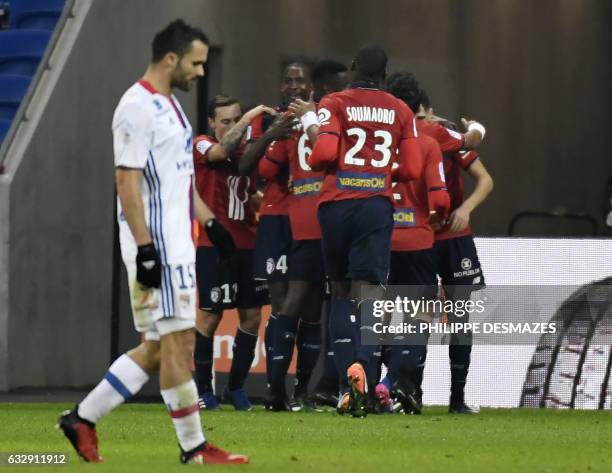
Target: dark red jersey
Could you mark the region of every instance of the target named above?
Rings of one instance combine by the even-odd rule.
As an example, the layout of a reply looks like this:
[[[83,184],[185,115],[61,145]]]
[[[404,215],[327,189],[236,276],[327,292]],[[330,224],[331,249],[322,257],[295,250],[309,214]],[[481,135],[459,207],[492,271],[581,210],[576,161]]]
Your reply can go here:
[[[420,178],[404,183],[398,183],[393,187],[394,205],[394,227],[392,235],[392,251],[414,251],[432,248],[434,241],[434,232],[429,222],[429,216],[430,210],[439,210],[440,206],[444,207],[444,213],[447,213],[449,204],[440,148],[435,139],[425,135],[420,135],[419,140],[424,161],[424,168]],[[440,200],[443,204],[437,204]]]
[[[267,215],[287,215],[289,210],[288,168],[286,164],[275,177],[271,179],[266,179],[265,186],[259,212],[260,216]],[[266,114],[261,114],[251,122],[247,134],[247,141],[250,142],[257,140],[261,137],[274,118]]]
[[[240,146],[229,159],[221,162],[209,162],[207,158],[207,151],[218,142],[214,137],[203,135],[196,137],[194,143],[194,153],[196,188],[202,199],[214,214],[217,220],[230,232],[238,249],[251,249],[255,247],[256,218],[250,200],[251,196],[257,191],[254,176],[240,176],[237,169],[237,163],[244,149],[244,145]],[[213,246],[203,228],[199,228],[198,246]]]
[[[468,169],[479,157],[477,151],[469,151],[465,152],[444,153],[443,158],[444,168],[446,179],[446,183],[450,197],[450,210],[451,212],[458,208],[464,201],[463,188],[463,171]],[[436,240],[442,240],[461,237],[471,234],[471,230],[469,226],[461,232],[452,233],[448,231],[448,224],[435,234]]]
[[[391,95],[378,89],[354,84],[350,89],[327,95],[320,101],[318,114],[320,123],[319,138],[312,155],[307,160],[312,169],[326,171],[320,198],[320,203],[337,200],[366,198],[380,195],[385,196],[392,200],[391,181],[391,171],[393,163],[397,159],[402,180],[419,176],[422,163],[422,159],[416,138],[417,134],[413,113],[404,103]],[[325,148],[329,143],[338,144],[335,149]],[[334,135],[338,139],[328,139],[328,135]]]
[[[431,122],[423,119],[419,119],[415,121],[419,134],[425,134],[435,139],[438,143],[442,152],[455,152],[461,150],[465,143],[464,135],[458,132],[449,129],[436,122]]]
[[[301,130],[289,139],[275,142],[269,147],[264,158],[260,161],[259,170],[261,176],[267,179],[274,178],[282,167],[288,164],[291,184],[290,188],[292,196],[289,200],[289,215],[293,240],[321,239],[320,227],[317,216],[317,210],[319,195],[323,181],[324,173],[312,171],[306,160],[312,150],[306,133]]]

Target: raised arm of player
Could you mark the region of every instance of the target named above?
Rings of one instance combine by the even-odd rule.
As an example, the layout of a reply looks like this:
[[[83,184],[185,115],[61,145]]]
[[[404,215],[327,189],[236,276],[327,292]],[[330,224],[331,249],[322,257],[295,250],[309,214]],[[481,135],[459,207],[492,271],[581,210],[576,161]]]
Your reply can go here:
[[[303,128],[306,133],[312,146],[316,143],[318,136],[318,132],[320,127],[316,112],[316,106],[314,102],[312,102],[312,93],[311,96],[311,101],[308,102],[298,98],[287,107],[294,114],[296,118],[300,119]]]
[[[247,145],[238,165],[239,174],[243,176],[250,175],[256,167],[259,161],[264,155],[270,144],[274,141],[287,138],[293,133],[294,117],[289,115],[279,115],[262,136]]]
[[[473,191],[470,195],[456,210],[451,213],[449,220],[450,225],[449,230],[452,232],[459,232],[465,229],[469,223],[471,212],[481,204],[487,197],[493,189],[494,185],[493,180],[480,159],[475,159],[467,169],[468,174],[475,180],[475,187]]]
[[[239,121],[223,136],[219,142],[210,147],[206,154],[206,158],[209,162],[222,161],[226,160],[231,154],[240,144],[246,132],[249,125],[255,118],[263,113],[267,113],[271,115],[277,115],[277,112],[271,108],[263,105],[259,105],[243,115]]]
[[[286,148],[288,141],[286,140],[282,140],[280,141],[276,141],[271,144],[265,153],[264,158],[259,161],[258,168],[258,174],[265,179],[273,179],[280,171],[282,167],[288,163],[288,153]]]
[[[318,137],[314,142],[313,150],[311,155],[307,159],[308,164],[313,171],[320,171],[324,170],[338,159],[340,142],[340,136],[342,129],[336,108],[336,104],[335,100],[329,97],[324,97],[319,104],[319,109],[318,120],[320,124],[318,131]]]
[[[470,150],[474,149],[480,145],[484,137],[485,129],[480,123],[475,121],[462,119],[464,125],[467,131],[465,133],[461,133],[455,129],[450,122],[443,118],[434,116],[430,114],[424,115],[420,114],[419,117],[424,117],[429,124],[423,132],[437,140],[443,153],[444,152],[454,152],[462,150]]]
[[[485,129],[483,125],[478,122],[473,120],[469,120],[462,118],[461,120],[466,130],[464,134],[464,143],[463,150],[472,150],[479,146],[484,138],[485,133]]]

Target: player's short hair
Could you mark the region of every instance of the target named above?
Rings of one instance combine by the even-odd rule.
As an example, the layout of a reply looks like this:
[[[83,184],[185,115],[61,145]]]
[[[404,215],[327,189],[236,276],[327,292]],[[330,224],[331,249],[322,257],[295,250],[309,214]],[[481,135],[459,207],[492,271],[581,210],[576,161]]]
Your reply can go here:
[[[285,66],[283,69],[282,73],[282,77],[283,79],[286,74],[289,68],[299,68],[303,70],[305,78],[310,81],[311,79],[311,73],[310,66],[307,64],[303,62],[299,61],[293,61]]]
[[[418,111],[420,103],[426,106],[422,101],[422,90],[414,74],[407,72],[394,72],[385,80],[385,87],[387,91],[399,99],[405,102],[414,113]]]
[[[312,71],[311,75],[311,79],[313,83],[317,83],[324,82],[334,75],[341,73],[346,72],[348,69],[346,65],[338,61],[330,59],[322,59],[315,65]]]
[[[236,104],[240,105],[239,100],[235,97],[229,95],[221,94],[217,94],[213,99],[209,101],[207,112],[208,112],[208,118],[215,119],[216,109],[219,108],[229,106]]]
[[[207,45],[209,44],[208,38],[200,28],[190,26],[181,19],[177,19],[156,34],[152,43],[152,62],[157,63],[161,61],[165,55],[171,52],[175,53],[180,57],[190,50],[193,41],[198,40]]]
[[[365,80],[377,82],[382,82],[386,77],[387,54],[381,46],[370,44],[362,47],[357,53],[352,63],[351,70],[355,71],[355,80]]]

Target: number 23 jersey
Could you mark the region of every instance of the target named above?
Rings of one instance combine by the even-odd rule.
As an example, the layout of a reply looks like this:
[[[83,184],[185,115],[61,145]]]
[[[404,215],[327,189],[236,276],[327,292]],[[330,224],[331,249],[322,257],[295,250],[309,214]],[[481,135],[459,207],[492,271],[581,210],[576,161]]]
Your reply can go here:
[[[405,139],[414,139],[417,135],[413,112],[402,102],[389,94],[376,88],[353,86],[352,88],[325,96],[319,104],[318,116],[320,124],[319,135],[334,134],[339,137],[338,155],[336,161],[327,168],[319,203],[338,200],[367,198],[379,195],[385,196],[392,201],[391,182],[391,171],[393,163],[397,158],[397,152],[400,142]]]

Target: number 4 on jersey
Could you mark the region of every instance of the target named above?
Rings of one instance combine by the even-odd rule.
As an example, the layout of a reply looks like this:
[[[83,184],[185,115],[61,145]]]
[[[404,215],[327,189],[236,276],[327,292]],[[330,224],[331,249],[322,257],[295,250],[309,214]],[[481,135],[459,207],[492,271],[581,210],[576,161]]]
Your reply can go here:
[[[287,270],[288,270],[287,259],[287,255],[283,254],[279,258],[276,264],[276,270],[280,271],[282,274],[286,274]]]

